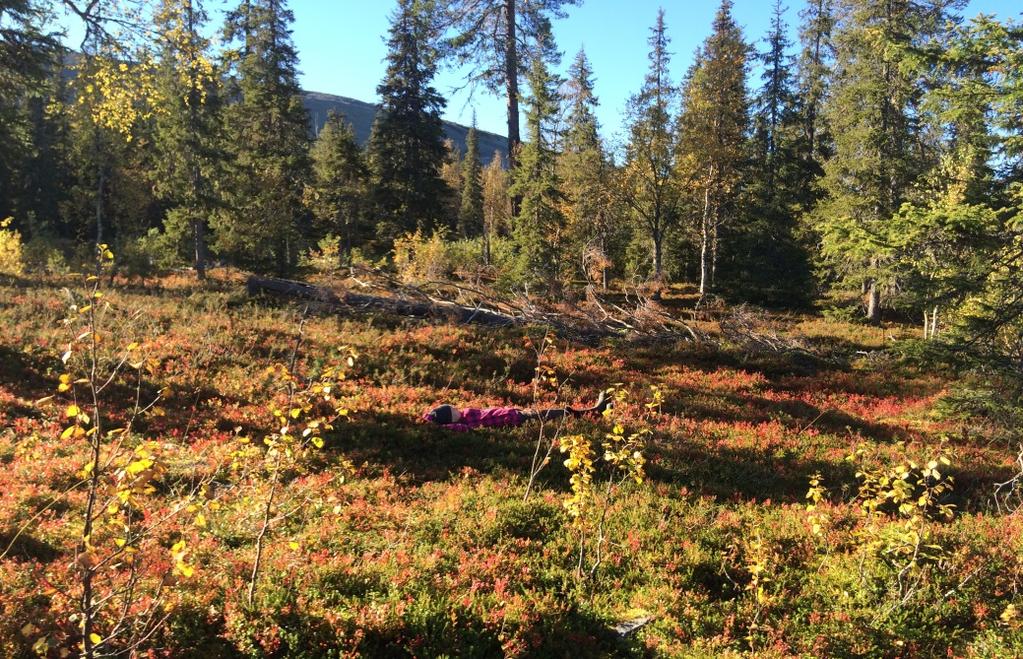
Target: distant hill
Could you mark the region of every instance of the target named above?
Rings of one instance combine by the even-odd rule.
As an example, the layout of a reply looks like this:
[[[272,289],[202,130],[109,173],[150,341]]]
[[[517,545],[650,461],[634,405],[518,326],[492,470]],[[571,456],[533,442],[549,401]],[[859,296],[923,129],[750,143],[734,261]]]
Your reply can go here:
[[[368,140],[376,113],[379,109],[379,105],[345,97],[317,92],[303,91],[303,103],[310,113],[314,134],[318,134],[325,123],[329,112],[333,110],[344,117],[352,124],[356,138],[363,145]],[[495,151],[500,153],[502,158],[507,159],[506,137],[485,131],[478,131],[480,156],[485,166],[491,159]],[[468,127],[445,121],[444,126],[445,133],[464,154]]]
[[[313,134],[318,135],[326,121],[329,111],[333,110],[342,115],[352,124],[356,138],[362,146],[368,141],[374,119],[379,105],[347,97],[311,91],[302,91],[303,102],[310,114]],[[505,136],[478,130],[480,155],[484,166],[490,162],[495,151],[501,154],[502,159],[507,163],[507,141]],[[466,139],[469,127],[444,120],[443,125],[446,136],[451,139],[464,155],[466,148]],[[65,51],[60,73],[67,82],[75,76],[74,66],[81,57],[80,53],[73,51]]]

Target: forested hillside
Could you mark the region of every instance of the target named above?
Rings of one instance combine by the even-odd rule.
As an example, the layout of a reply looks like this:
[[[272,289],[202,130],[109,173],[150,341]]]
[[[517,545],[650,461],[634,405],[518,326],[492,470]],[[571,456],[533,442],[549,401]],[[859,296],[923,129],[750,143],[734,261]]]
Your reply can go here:
[[[302,92],[303,103],[309,112],[313,135],[319,135],[332,112],[340,115],[352,126],[355,137],[361,147],[368,142],[378,107],[376,104],[332,94],[310,91]],[[507,146],[505,137],[484,131],[477,131],[479,152],[492,157],[495,152],[500,153],[502,158],[506,158]],[[446,138],[452,141],[461,155],[466,153],[469,127],[444,120],[443,125]]]
[[[970,12],[960,0],[807,0],[789,9],[777,0],[765,33],[750,34],[732,0],[721,0],[692,54],[672,47],[673,5],[650,14],[646,43],[592,44],[645,52],[618,127],[601,126],[600,72],[586,49],[563,54],[553,27],[572,20],[585,0],[397,0],[387,3],[386,55],[373,103],[301,90],[301,62],[329,55],[303,49],[288,0],[240,0],[221,10],[202,0],[0,0],[0,655],[16,657],[852,656],[1023,656],[1023,177],[1023,23]],[[446,123],[439,74],[452,69],[508,110],[505,136]],[[81,29],[82,43],[68,43],[68,20]]]

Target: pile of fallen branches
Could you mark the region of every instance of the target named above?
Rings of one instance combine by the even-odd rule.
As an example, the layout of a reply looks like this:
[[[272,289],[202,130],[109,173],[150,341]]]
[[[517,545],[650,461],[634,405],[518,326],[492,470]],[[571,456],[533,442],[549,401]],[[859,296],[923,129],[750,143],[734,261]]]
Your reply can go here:
[[[709,337],[663,311],[655,302],[640,296],[626,296],[625,304],[613,304],[601,298],[590,288],[582,304],[549,304],[524,291],[513,294],[506,294],[481,284],[473,285],[450,281],[404,282],[379,269],[355,267],[347,279],[330,286],[318,286],[290,280],[250,277],[246,286],[251,295],[261,294],[306,301],[331,313],[351,314],[372,311],[382,311],[410,317],[437,318],[453,322],[497,326],[532,325],[548,327],[560,337],[585,343],[592,343],[608,338],[648,341],[678,341],[707,342]]]
[[[586,295],[591,317],[597,322],[606,326],[613,327],[629,336],[634,340],[657,341],[676,341],[683,340],[698,343],[710,343],[711,339],[707,334],[670,315],[657,303],[648,297],[626,293],[624,306],[601,299],[592,286],[587,288]]]
[[[1016,458],[1017,472],[1008,480],[996,484],[994,492],[994,499],[998,511],[1003,514],[1012,515],[1023,509],[1023,444],[1020,444]]]
[[[730,344],[746,352],[767,353],[779,354],[793,352],[813,354],[805,342],[797,338],[783,335],[769,329],[771,324],[770,318],[763,312],[755,310],[746,305],[742,304],[721,314],[718,322],[723,338]]]

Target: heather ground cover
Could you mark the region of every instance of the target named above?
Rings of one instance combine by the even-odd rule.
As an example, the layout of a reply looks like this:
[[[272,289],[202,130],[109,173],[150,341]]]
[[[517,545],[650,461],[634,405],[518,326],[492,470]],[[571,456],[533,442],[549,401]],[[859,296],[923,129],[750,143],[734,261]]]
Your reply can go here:
[[[772,327],[809,345],[809,352],[775,353],[687,343],[575,345],[533,329],[484,329],[374,316],[339,318],[246,298],[240,279],[222,275],[204,287],[176,277],[103,289],[104,346],[131,345],[132,364],[104,390],[111,427],[131,417],[137,401],[158,400],[104,448],[104,456],[126,451],[148,476],[89,538],[97,554],[127,538],[132,551],[101,566],[97,583],[119,605],[102,610],[95,632],[101,647],[121,652],[130,638],[141,656],[962,656],[1011,656],[1023,653],[1018,610],[1023,579],[1023,522],[995,509],[993,487],[1014,475],[1016,452],[984,419],[948,419],[935,411],[951,379],[899,359],[897,347],[911,329],[850,324],[809,314],[775,317]],[[64,656],[77,653],[79,580],[83,510],[90,458],[87,438],[63,433],[81,420],[67,410],[81,384],[59,391],[77,356],[61,361],[68,344],[68,279],[0,286],[0,656]],[[612,418],[578,419],[543,431],[557,445],[526,498],[539,428],[451,433],[421,423],[421,412],[440,401],[466,406],[584,403],[612,384],[627,396]],[[314,381],[353,348],[356,356],[332,394],[346,412],[278,472],[268,470],[264,440],[300,405],[281,401],[280,364]],[[640,437],[644,476],[605,486],[601,445],[616,424]],[[557,444],[577,436],[593,442],[594,492],[577,518],[565,504],[577,491]],[[247,591],[270,490],[274,504],[253,595]],[[641,628],[622,637],[615,624],[649,618]],[[137,541],[117,524],[149,529]],[[312,402],[295,420],[319,413]]]

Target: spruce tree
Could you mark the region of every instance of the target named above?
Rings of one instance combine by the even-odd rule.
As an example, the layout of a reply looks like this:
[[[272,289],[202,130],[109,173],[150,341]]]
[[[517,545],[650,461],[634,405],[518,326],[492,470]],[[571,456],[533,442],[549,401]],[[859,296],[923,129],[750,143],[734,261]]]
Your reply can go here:
[[[382,240],[392,240],[400,234],[421,229],[427,231],[434,229],[444,220],[443,197],[450,192],[439,171],[446,154],[441,116],[444,100],[431,84],[437,68],[436,6],[433,0],[399,0],[397,8],[391,18],[388,43],[386,76],[377,89],[382,102],[373,127],[368,148],[370,166],[372,171],[376,211],[379,218],[378,235]]]
[[[513,184],[509,192],[522,200],[519,212],[514,219],[513,233],[521,254],[524,278],[528,282],[540,283],[550,292],[556,291],[560,285],[563,233],[566,221],[562,210],[563,196],[556,168],[557,154],[557,138],[555,124],[559,108],[557,81],[548,71],[542,58],[534,57],[527,81],[531,92],[527,100],[526,113],[528,140],[521,148],[519,166],[513,173]]]
[[[887,299],[889,306],[923,320],[923,338],[968,339],[967,349],[974,356],[994,347],[987,339],[1018,335],[1022,308],[1014,291],[1021,290],[1019,232],[1015,225],[1020,215],[1020,197],[1013,195],[1014,167],[1020,154],[1011,147],[1019,137],[1018,112],[1010,106],[1020,101],[1023,32],[1007,29],[989,17],[978,17],[968,26],[940,31],[921,52],[925,54],[925,94],[918,114],[927,124],[921,133],[941,137],[928,145],[937,151],[934,166],[913,184],[911,193],[874,241],[888,265],[884,269],[896,284]],[[992,354],[1006,350],[1005,343]]]
[[[30,100],[29,109],[31,150],[27,159],[21,162],[19,169],[21,186],[20,199],[14,208],[15,220],[23,220],[22,228],[26,228],[31,236],[48,239],[66,238],[73,235],[74,219],[62,211],[75,182],[71,152],[70,111],[65,101],[68,97],[68,82],[61,71],[55,68],[48,74],[38,95]]]
[[[793,139],[789,133],[791,127],[796,123],[797,111],[795,95],[793,90],[790,57],[787,53],[790,43],[787,39],[781,0],[775,0],[772,21],[767,40],[767,50],[758,56],[763,68],[761,76],[762,86],[753,103],[755,158],[769,167],[764,173],[769,188],[773,186],[778,168],[784,165],[790,155],[787,151]]]
[[[227,207],[214,224],[218,248],[240,263],[258,270],[285,273],[296,265],[302,242],[308,232],[308,218],[302,203],[302,193],[310,177],[309,139],[309,116],[302,103],[297,76],[298,55],[291,41],[292,14],[283,0],[245,0],[228,14],[225,35],[233,47],[227,54],[232,66],[227,92],[235,102],[225,110],[227,139],[231,166],[225,182]]]
[[[910,201],[913,183],[934,164],[935,150],[929,147],[918,112],[924,90],[910,48],[921,48],[945,27],[945,1],[911,3],[876,0],[841,0],[838,4],[838,19],[834,36],[836,59],[832,88],[825,107],[826,118],[834,136],[835,154],[826,164],[822,185],[828,196],[817,211],[824,252],[840,276],[848,283],[863,286],[868,320],[879,321],[883,290],[894,287],[897,281],[884,237],[894,214],[904,202]]]
[[[800,112],[803,126],[803,157],[814,176],[819,177],[823,172],[823,163],[831,154],[831,143],[824,114],[824,102],[827,97],[833,59],[832,31],[834,27],[834,0],[809,0],[800,13],[801,24],[799,32],[801,49],[797,64],[797,81]]]
[[[369,171],[362,151],[355,137],[352,126],[341,116],[331,111],[311,151],[313,179],[306,191],[306,201],[317,221],[316,234],[332,233],[341,237],[340,266],[345,266],[350,262],[353,247],[365,239],[365,223],[364,216],[368,202]]]
[[[749,122],[746,82],[749,48],[731,13],[731,0],[723,0],[714,18],[711,36],[704,42],[688,77],[684,93],[682,114],[679,121],[680,127],[679,149],[691,187],[699,194],[697,225],[700,237],[700,296],[711,293],[715,283],[721,229],[734,222],[741,204],[740,189],[747,162],[745,148]]]
[[[153,181],[157,193],[169,206],[164,224],[167,234],[183,237],[190,234],[192,259],[198,279],[205,280],[207,260],[207,222],[217,209],[218,203],[215,186],[222,157],[222,134],[220,98],[220,77],[209,54],[209,41],[200,34],[208,18],[200,0],[163,0],[154,18],[161,49],[157,80],[162,110],[156,115],[155,150]]]
[[[678,224],[682,189],[676,171],[676,127],[671,113],[678,100],[678,90],[671,82],[669,67],[670,62],[669,41],[664,21],[664,10],[660,9],[648,41],[650,48],[648,56],[650,64],[642,88],[628,103],[629,140],[623,172],[617,187],[620,198],[634,213],[652,245],[653,277],[659,281],[663,279],[663,256],[665,240]]]
[[[25,228],[24,215],[32,210],[32,205],[26,197],[25,178],[34,150],[32,135],[33,121],[33,110],[37,108],[49,74],[54,67],[58,45],[54,37],[45,32],[46,8],[34,0],[0,0],[0,154],[0,220],[13,214],[21,227]]]
[[[466,153],[463,162],[461,200],[459,212],[459,234],[464,238],[477,237],[483,233],[483,168],[480,159],[477,128],[474,114],[473,123],[468,132],[466,142]]]
[[[594,93],[593,72],[585,53],[581,48],[571,65],[566,86],[567,122],[559,165],[567,201],[568,229],[571,256],[588,265],[592,262],[599,271],[602,286],[606,288],[610,262],[610,253],[616,228],[612,220],[612,195],[608,194],[608,173],[609,165],[599,133],[599,126],[595,113],[599,103]]]
[[[753,133],[751,139],[751,166],[746,177],[747,191],[743,196],[742,218],[731,231],[723,255],[726,267],[722,274],[737,295],[761,303],[790,306],[804,303],[812,290],[807,252],[797,239],[798,215],[802,212],[803,194],[814,175],[806,169],[802,151],[804,128],[795,91],[794,79],[781,2],[776,0],[766,51],[758,56],[762,65],[762,85],[753,102]]]

